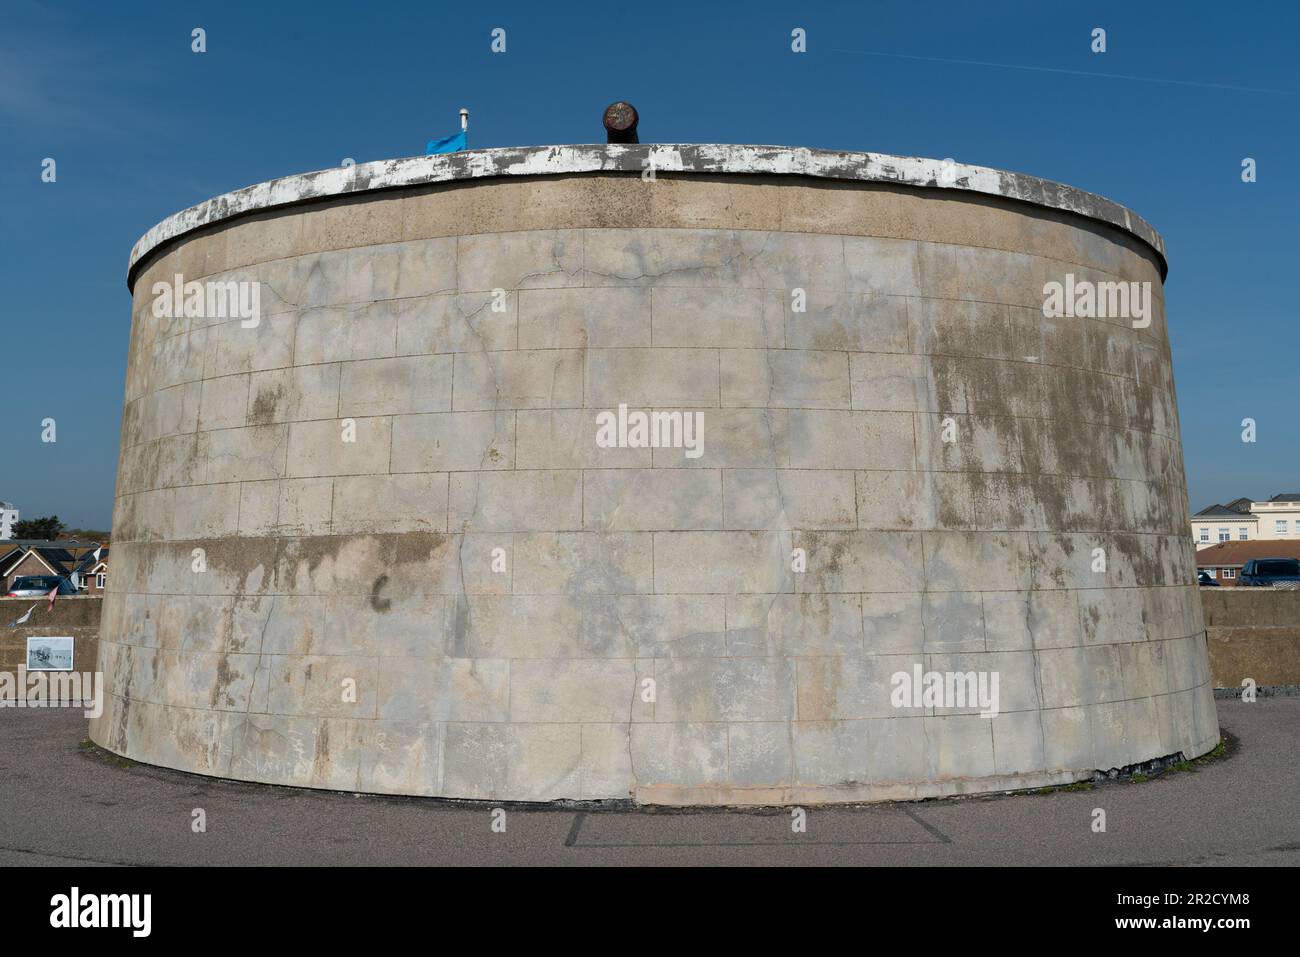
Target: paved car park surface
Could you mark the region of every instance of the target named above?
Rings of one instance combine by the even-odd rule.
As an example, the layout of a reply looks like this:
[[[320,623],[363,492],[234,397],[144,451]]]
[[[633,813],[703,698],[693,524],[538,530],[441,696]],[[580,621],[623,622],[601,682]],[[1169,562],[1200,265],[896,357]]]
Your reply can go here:
[[[688,810],[506,806],[505,833],[493,832],[492,805],[300,790],[209,779],[123,761],[86,745],[86,721],[78,709],[0,709],[0,865],[566,865],[1291,865],[1300,864],[1300,697],[1217,701],[1221,725],[1231,740],[1228,755],[1143,781],[1117,781],[1088,789],[886,805],[808,809],[806,833],[793,833],[790,810]],[[1095,808],[1106,811],[1106,832],[1094,834],[1091,825]],[[206,832],[193,831],[194,809],[204,810]]]

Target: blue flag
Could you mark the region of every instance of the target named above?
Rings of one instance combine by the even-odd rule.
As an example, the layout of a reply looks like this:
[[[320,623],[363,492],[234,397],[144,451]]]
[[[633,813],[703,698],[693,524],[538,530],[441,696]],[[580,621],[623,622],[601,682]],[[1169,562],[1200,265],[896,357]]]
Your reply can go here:
[[[465,130],[461,130],[454,135],[430,141],[426,144],[426,155],[455,152],[466,149],[467,145],[467,135]]]

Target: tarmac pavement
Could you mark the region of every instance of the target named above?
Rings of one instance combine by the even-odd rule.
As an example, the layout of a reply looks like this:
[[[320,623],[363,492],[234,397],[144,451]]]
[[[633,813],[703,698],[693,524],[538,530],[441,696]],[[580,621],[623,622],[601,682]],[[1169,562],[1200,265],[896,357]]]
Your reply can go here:
[[[1300,855],[1300,697],[1261,698],[1255,703],[1218,700],[1220,724],[1229,737],[1228,755],[1141,781],[1112,781],[1089,789],[851,807],[808,808],[806,833],[792,831],[790,810],[685,810],[505,805],[505,833],[493,831],[493,805],[302,790],[211,779],[124,761],[86,744],[87,722],[79,709],[0,709],[0,865],[687,865],[1299,865]],[[206,832],[196,833],[190,827],[196,807],[206,814]],[[1106,812],[1106,831],[1096,834],[1091,827],[1097,807]]]

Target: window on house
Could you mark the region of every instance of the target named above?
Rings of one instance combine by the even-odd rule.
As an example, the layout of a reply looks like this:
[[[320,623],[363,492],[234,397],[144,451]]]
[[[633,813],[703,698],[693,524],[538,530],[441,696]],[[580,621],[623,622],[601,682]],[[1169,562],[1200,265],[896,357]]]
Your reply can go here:
[[[1275,520],[1275,534],[1287,534],[1288,528],[1288,520]]]
[[[1225,542],[1230,541],[1231,538],[1230,529],[1226,528],[1218,528],[1218,542]]]
[[[106,573],[98,573],[96,576],[96,587],[101,590],[104,589],[106,580]]]
[[[1202,527],[1199,531],[1199,540],[1204,543],[1208,543],[1210,541],[1208,528]]]
[[[1236,577],[1234,569],[1228,568],[1223,569],[1223,579],[1233,579]]]
[[[1242,527],[1238,529],[1238,536],[1239,540],[1244,541],[1248,540],[1248,528]]]
[[[1217,578],[1217,568],[1209,568],[1205,570],[1207,570],[1209,577],[1213,578]]]

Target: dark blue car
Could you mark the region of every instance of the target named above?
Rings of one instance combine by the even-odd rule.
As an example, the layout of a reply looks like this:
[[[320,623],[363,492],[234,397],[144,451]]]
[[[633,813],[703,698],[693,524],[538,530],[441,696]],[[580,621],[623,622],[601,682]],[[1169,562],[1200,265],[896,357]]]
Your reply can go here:
[[[1292,558],[1265,558],[1248,560],[1243,567],[1238,586],[1300,588],[1300,560]]]

